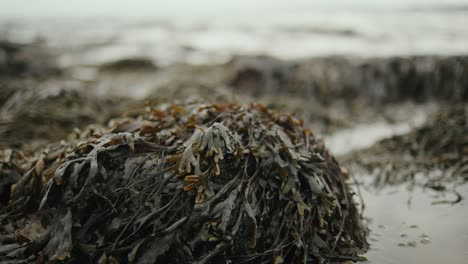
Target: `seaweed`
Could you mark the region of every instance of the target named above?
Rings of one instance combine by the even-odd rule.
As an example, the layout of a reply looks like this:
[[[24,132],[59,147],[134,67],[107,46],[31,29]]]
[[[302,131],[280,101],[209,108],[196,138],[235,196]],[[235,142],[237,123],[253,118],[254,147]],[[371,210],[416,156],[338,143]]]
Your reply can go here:
[[[126,58],[106,63],[99,66],[99,70],[102,72],[110,72],[131,71],[142,71],[146,70],[151,71],[157,70],[157,67],[151,59],[143,57],[129,57],[131,58]]]
[[[112,117],[120,115],[126,108],[131,106],[134,101],[128,100],[121,100],[116,97],[100,98],[93,95],[82,93],[82,86],[72,87],[61,87],[61,81],[50,81],[41,83],[39,87],[30,87],[26,86],[22,89],[17,89],[11,96],[4,105],[0,106],[0,145],[4,145],[12,148],[17,148],[21,147],[24,151],[26,147],[36,150],[38,145],[43,147],[46,143],[50,143],[65,138],[77,127],[95,123],[96,124],[107,122]]]
[[[441,105],[440,110],[423,125],[407,134],[383,140],[371,148],[353,153],[348,157],[344,157],[344,162],[352,165],[355,172],[360,170],[376,175],[372,183],[378,187],[390,184],[410,183],[442,192],[448,191],[447,185],[466,182],[468,177],[468,107],[464,103],[455,103],[451,105]],[[456,201],[461,201],[458,193]]]
[[[367,250],[366,231],[345,176],[338,163],[326,148],[302,122],[290,116],[277,113],[259,104],[244,106],[233,104],[204,105],[187,103],[148,107],[145,115],[115,121],[107,128],[87,130],[72,140],[45,148],[33,158],[24,158],[20,176],[12,187],[8,203],[0,208],[0,259],[6,263],[56,262],[75,263],[217,263],[221,262],[244,263],[295,263],[363,260],[360,254]]]

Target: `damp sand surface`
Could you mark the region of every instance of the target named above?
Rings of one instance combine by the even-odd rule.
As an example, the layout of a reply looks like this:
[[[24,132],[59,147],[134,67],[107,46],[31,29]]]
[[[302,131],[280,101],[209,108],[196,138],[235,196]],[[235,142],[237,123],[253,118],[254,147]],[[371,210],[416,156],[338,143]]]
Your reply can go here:
[[[354,185],[355,193],[360,193],[364,202],[363,214],[370,231],[369,237],[370,249],[364,256],[368,259],[367,263],[391,264],[395,263],[449,263],[460,264],[465,263],[468,258],[468,205],[467,201],[468,193],[468,184],[456,181],[443,182],[447,190],[442,192],[422,187],[430,175],[426,175],[422,172],[415,175],[413,182],[406,182],[395,185],[388,184],[378,187],[372,185],[375,175],[368,175],[357,170],[350,169],[359,185]],[[394,123],[386,122],[381,120],[364,124],[358,124],[352,127],[339,130],[322,138],[327,146],[339,159],[360,150],[373,146],[383,139],[406,134],[423,125],[430,117],[431,107],[421,107],[413,112],[412,116]],[[348,164],[341,162],[347,167],[353,168],[352,161],[347,160]],[[439,175],[444,171],[434,170],[433,175]]]
[[[386,264],[401,263],[449,263],[460,264],[465,263],[468,256],[468,227],[466,223],[468,216],[468,204],[465,199],[455,204],[432,204],[440,201],[455,200],[456,196],[450,192],[443,194],[429,189],[417,188],[409,191],[405,185],[398,185],[375,190],[360,188],[365,204],[364,216],[369,220],[371,250],[365,255],[369,262]],[[464,197],[468,197],[468,183],[455,188],[457,192]]]

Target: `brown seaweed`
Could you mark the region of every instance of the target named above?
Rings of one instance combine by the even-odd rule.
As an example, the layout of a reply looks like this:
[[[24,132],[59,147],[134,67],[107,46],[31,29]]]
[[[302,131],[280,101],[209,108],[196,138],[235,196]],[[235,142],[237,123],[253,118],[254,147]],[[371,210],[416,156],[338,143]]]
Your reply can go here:
[[[135,119],[127,119],[116,122],[108,129],[86,131],[74,141],[64,142],[44,150],[17,170],[3,171],[2,177],[20,173],[18,181],[12,186],[8,204],[0,207],[0,258],[4,263],[55,262],[80,263],[92,262],[105,263],[213,263],[227,262],[240,263],[297,263],[338,261],[363,259],[358,255],[367,249],[366,232],[340,166],[329,152],[300,121],[290,116],[279,114],[257,104],[243,107],[235,104],[209,105],[185,104],[148,108],[148,113]]]
[[[375,173],[374,185],[379,187],[390,184],[398,184],[408,182],[430,188],[436,191],[448,191],[447,184],[455,182],[466,182],[468,178],[468,107],[464,104],[456,103],[449,106],[442,104],[439,112],[433,116],[422,126],[407,134],[383,140],[371,148],[354,153],[345,158],[345,162],[353,166],[355,172],[360,170]],[[415,179],[417,174],[422,175],[421,179]]]

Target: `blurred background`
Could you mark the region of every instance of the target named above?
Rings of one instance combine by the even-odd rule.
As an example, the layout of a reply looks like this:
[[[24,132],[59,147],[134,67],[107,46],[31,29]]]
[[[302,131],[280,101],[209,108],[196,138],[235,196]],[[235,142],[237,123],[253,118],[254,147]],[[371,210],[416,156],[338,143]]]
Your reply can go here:
[[[333,55],[383,56],[402,55],[444,55],[466,53],[468,36],[467,22],[468,2],[460,0],[398,0],[312,1],[298,0],[286,1],[246,0],[221,2],[213,0],[204,0],[189,4],[185,1],[113,1],[109,0],[97,1],[71,1],[66,4],[58,0],[28,1],[4,1],[0,13],[2,20],[2,35],[17,42],[28,43],[38,39],[46,39],[51,47],[60,51],[59,63],[63,66],[98,63],[130,56],[146,56],[160,64],[169,64],[179,62],[198,64],[227,61],[232,55],[243,54],[256,55],[260,54],[269,55],[284,59],[294,59],[314,56]]]
[[[230,1],[201,0],[197,1],[91,0],[72,1],[46,0],[35,1],[18,0],[0,2],[0,159],[6,149],[16,149],[33,154],[48,144],[69,138],[75,129],[83,130],[88,126],[106,126],[112,118],[123,116],[135,117],[144,111],[145,102],[156,105],[181,101],[216,102],[260,102],[276,110],[302,118],[354,177],[351,183],[364,198],[364,216],[369,224],[371,249],[365,256],[373,263],[465,263],[468,254],[467,195],[468,159],[468,1],[399,0],[309,1],[244,0]]]

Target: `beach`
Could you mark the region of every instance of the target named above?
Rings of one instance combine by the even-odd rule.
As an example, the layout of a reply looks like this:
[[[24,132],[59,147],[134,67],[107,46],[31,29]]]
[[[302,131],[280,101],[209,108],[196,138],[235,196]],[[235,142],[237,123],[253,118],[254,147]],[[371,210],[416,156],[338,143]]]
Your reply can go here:
[[[144,1],[102,9],[90,4],[60,6],[39,12],[30,8],[5,10],[0,22],[0,151],[19,150],[30,155],[50,144],[71,138],[88,127],[105,127],[121,116],[135,117],[144,112],[147,106],[179,102],[263,104],[276,111],[298,117],[322,141],[351,176],[348,180],[369,230],[370,250],[363,255],[371,263],[464,263],[468,255],[467,195],[468,165],[468,32],[465,25],[468,21],[468,3],[461,1],[436,2],[418,1],[389,3],[365,1],[350,4],[295,1],[285,3],[260,1],[252,4],[246,1],[223,5],[210,1],[192,8],[176,3],[165,6]]]

